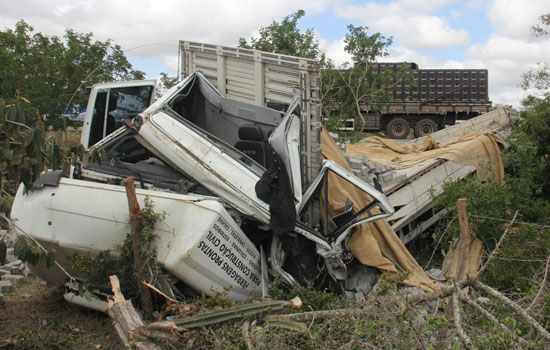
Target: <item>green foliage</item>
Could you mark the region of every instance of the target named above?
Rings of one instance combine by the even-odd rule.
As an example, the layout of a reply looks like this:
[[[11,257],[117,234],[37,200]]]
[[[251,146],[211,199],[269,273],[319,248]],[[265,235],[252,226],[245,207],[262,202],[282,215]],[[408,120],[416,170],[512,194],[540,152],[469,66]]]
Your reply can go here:
[[[154,245],[154,241],[156,237],[154,233],[154,228],[158,222],[164,220],[166,214],[164,212],[160,213],[156,213],[154,210],[154,204],[149,197],[145,197],[144,206],[140,212],[138,219],[139,221],[138,231],[141,237],[140,254],[145,258],[143,261],[144,265],[156,264],[156,249]]]
[[[137,272],[134,263],[134,258],[132,244],[132,236],[128,234],[123,244],[118,249],[117,255],[108,251],[101,252],[94,257],[81,254],[75,254],[71,259],[71,265],[73,269],[78,269],[83,276],[85,288],[89,289],[108,286],[110,275],[117,275],[121,285],[121,289],[126,298],[139,301],[140,295],[136,282]],[[165,213],[156,213],[154,210],[154,204],[149,197],[146,197],[144,205],[138,217],[139,222],[138,231],[141,237],[140,253],[142,258],[144,269],[147,271],[145,275],[148,281],[154,281],[159,269],[156,260],[156,251],[155,242],[156,236],[154,232],[155,225],[165,217]]]
[[[481,183],[475,178],[469,177],[460,181],[450,182],[444,185],[444,193],[435,200],[437,210],[445,207],[451,210],[447,215],[448,220],[458,215],[456,203],[459,198],[468,198],[467,207],[469,225],[472,234],[483,242],[486,251],[492,251],[501,237],[518,206],[525,209],[530,203],[522,203],[515,197],[522,194],[510,184],[501,185],[495,184],[490,185]],[[529,291],[535,282],[532,278],[536,271],[542,267],[542,260],[550,249],[550,230],[531,225],[519,225],[511,229],[506,241],[500,248],[499,258],[495,259],[483,276],[483,280],[498,289],[525,293]],[[461,235],[458,220],[454,220],[449,226],[447,236],[441,245],[441,249],[447,249],[452,239]],[[433,235],[434,242],[438,242],[443,232],[437,229]],[[440,227],[448,227],[445,221]]]
[[[6,217],[8,217],[12,206],[14,197],[13,196],[9,194],[4,193],[2,194],[4,195],[0,194],[0,213],[2,213],[6,215]],[[7,222],[3,221],[2,220],[0,228],[1,227],[7,230],[8,226]]]
[[[178,78],[169,76],[167,73],[163,72],[161,72],[161,79],[160,77],[161,84],[167,89],[169,89],[178,83]]]
[[[208,296],[202,293],[197,300],[195,305],[198,310],[209,310],[226,308],[235,306],[235,301],[227,297],[228,294],[231,288],[229,287],[221,291],[212,291],[212,295]]]
[[[482,240],[487,251],[492,251],[505,230],[514,213],[518,211],[519,215],[517,221],[532,223],[536,225],[518,224],[513,228],[501,248],[498,256],[489,267],[483,277],[486,282],[498,289],[530,294],[537,283],[532,277],[541,269],[550,249],[550,230],[544,225],[548,225],[550,216],[550,181],[547,174],[550,170],[548,159],[550,152],[550,101],[530,98],[524,102],[526,107],[514,122],[514,128],[508,140],[510,147],[503,154],[507,182],[503,185],[492,183],[483,184],[473,177],[449,183],[444,186],[444,194],[435,200],[437,208],[450,208],[449,219],[457,215],[456,203],[459,198],[468,198],[468,210],[470,227],[473,234]],[[448,242],[459,235],[459,227],[456,221],[449,228],[449,236],[444,240]],[[434,235],[434,242],[438,241],[442,232],[438,231]],[[443,223],[441,227],[448,225]]]
[[[502,220],[511,220],[513,213],[510,212],[509,205],[512,195],[509,186],[505,185],[492,184],[491,186],[481,183],[474,177],[468,177],[460,181],[449,182],[444,185],[444,193],[439,197],[435,199],[436,210],[447,208],[450,210],[446,217],[452,218],[458,215],[457,202],[459,198],[468,198],[467,211],[470,216],[469,221],[471,232],[478,238],[484,242],[489,250],[495,247],[496,243],[505,229],[502,221],[497,221],[480,217],[496,218]],[[450,243],[451,238],[459,237],[460,231],[457,219],[449,228],[449,237],[445,240]],[[439,241],[439,232],[434,237],[435,242]]]
[[[70,162],[74,160],[84,152],[80,146],[73,146],[69,147],[58,144],[50,137],[46,137],[45,123],[37,113],[36,108],[31,107],[29,101],[25,98],[20,96],[17,89],[15,95],[6,101],[0,99],[0,187],[2,191],[0,195],[3,213],[8,211],[7,205],[13,200],[10,196],[14,194],[20,181],[25,184],[26,189],[30,189],[32,184],[41,172],[48,169],[62,169],[68,172]]]
[[[53,266],[55,261],[55,250],[45,251],[43,250],[23,236],[19,236],[14,246],[14,255],[22,261],[32,265],[36,265],[40,264],[44,267],[49,268]]]
[[[67,105],[69,112],[77,113],[80,108],[86,106],[87,96],[82,90],[71,102],[71,96],[80,87],[82,83],[91,84],[119,79],[144,79],[144,73],[132,69],[121,48],[110,41],[95,41],[91,32],[84,34],[67,29],[63,38],[36,33],[32,26],[22,20],[15,24],[15,29],[8,28],[0,33],[0,96],[14,96],[16,88],[20,90],[22,94],[30,99],[40,115],[47,115],[47,123],[52,123],[64,113]]]
[[[532,68],[522,75],[523,79],[522,86],[525,89],[531,89],[544,96],[546,99],[550,98],[550,62],[546,61],[538,62],[537,67]],[[539,17],[541,23],[531,27],[532,31],[535,36],[546,36],[550,35],[549,29],[550,27],[550,12]]]
[[[313,29],[307,29],[303,34],[297,26],[297,21],[305,15],[305,11],[300,9],[292,14],[285,16],[281,22],[274,21],[268,26],[259,28],[259,37],[251,38],[249,44],[246,39],[241,37],[239,40],[239,47],[252,49],[252,48],[264,51],[309,58],[318,58],[320,55],[319,43],[314,38],[314,34]]]
[[[548,213],[548,200],[550,200],[550,179],[547,175],[550,170],[550,99],[538,99],[530,97],[523,102],[525,109],[520,113],[520,118],[514,121],[514,129],[510,139],[511,147],[504,155],[506,169],[509,176],[507,180],[520,192],[522,201],[536,201],[536,207],[531,203],[526,203],[526,207],[521,211],[534,220],[538,217],[542,217]],[[542,208],[543,212],[531,211]]]
[[[340,116],[332,116],[324,121],[323,124],[325,127],[329,132],[338,133],[339,129],[343,127],[344,125],[344,119]]]
[[[392,294],[390,293],[397,291],[399,285],[403,283],[410,275],[410,271],[406,271],[408,272],[403,272],[397,275],[390,273],[383,273],[380,278],[376,286],[374,293],[378,296],[387,296]]]
[[[4,237],[0,237],[0,266],[4,265],[6,261],[7,251],[7,246],[4,240]]]
[[[276,300],[290,300],[297,296],[301,299],[303,304],[302,309],[305,310],[327,310],[343,308],[350,306],[352,304],[345,300],[339,295],[329,292],[326,290],[320,290],[311,286],[289,286],[276,278],[271,284],[270,289],[270,295]]]
[[[345,37],[344,41],[346,45],[343,49],[350,54],[355,64],[361,64],[375,62],[379,57],[388,56],[387,48],[392,45],[392,37],[388,38],[379,33],[375,33],[371,35],[367,34],[368,27],[350,25],[347,26],[349,32]]]
[[[380,58],[388,55],[387,50],[392,43],[392,39],[386,37],[379,33],[369,34],[367,27],[348,25],[348,33],[345,38],[345,49],[353,58],[353,66],[349,67],[347,63],[341,68],[335,68],[329,61],[322,75],[323,111],[325,118],[353,119],[357,117],[362,121],[361,129],[365,128],[365,120],[361,112],[363,105],[367,105],[372,110],[380,110],[393,99],[391,92],[393,87],[405,80],[411,80],[411,74],[408,65],[404,64],[395,70],[391,69],[380,70],[376,61]]]

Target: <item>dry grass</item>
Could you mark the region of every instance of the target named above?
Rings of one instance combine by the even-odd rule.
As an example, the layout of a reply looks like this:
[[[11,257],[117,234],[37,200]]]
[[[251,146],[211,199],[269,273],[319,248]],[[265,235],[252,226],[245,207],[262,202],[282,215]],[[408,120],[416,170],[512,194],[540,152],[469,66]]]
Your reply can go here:
[[[63,290],[58,287],[41,285],[35,278],[29,276],[21,286],[16,287],[15,292],[4,295],[4,306],[0,306],[0,349],[45,349],[49,350],[58,349],[120,349],[122,345],[108,315],[70,305],[63,300]]]
[[[48,131],[45,137],[50,138],[58,144],[68,147],[76,146],[80,144],[81,131],[69,131],[65,132],[61,130],[57,131]]]

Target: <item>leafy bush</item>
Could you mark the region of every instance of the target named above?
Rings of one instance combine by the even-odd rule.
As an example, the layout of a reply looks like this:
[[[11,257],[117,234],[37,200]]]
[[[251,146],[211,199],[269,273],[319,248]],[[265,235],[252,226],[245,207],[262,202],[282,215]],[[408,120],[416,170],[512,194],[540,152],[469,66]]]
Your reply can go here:
[[[109,282],[109,276],[113,275],[117,275],[120,281],[122,291],[127,299],[140,300],[140,295],[136,281],[137,271],[135,267],[132,245],[132,236],[128,234],[123,244],[119,248],[117,252],[113,254],[109,251],[101,252],[95,257],[79,254],[75,254],[71,259],[71,264],[73,268],[79,269],[85,279],[84,283],[87,288],[98,287],[106,287]],[[145,203],[138,217],[139,222],[138,231],[141,236],[140,252],[142,257],[143,265],[147,272],[147,280],[151,281],[155,280],[160,268],[157,264],[156,259],[156,249],[154,243],[156,236],[153,231],[156,223],[164,219],[164,213],[156,213],[154,210],[154,203],[146,196]]]
[[[550,230],[546,227],[550,220],[550,179],[548,175],[550,164],[548,160],[550,152],[550,104],[548,100],[529,99],[526,103],[526,108],[521,114],[520,118],[514,121],[514,128],[508,139],[510,146],[503,154],[506,176],[506,184],[482,183],[473,177],[448,183],[444,187],[444,194],[435,199],[436,206],[449,208],[448,221],[457,215],[456,203],[459,198],[468,198],[469,223],[472,233],[483,241],[485,248],[488,252],[492,251],[507,227],[515,212],[519,211],[516,223],[501,248],[498,256],[483,276],[485,281],[498,289],[522,293],[530,293],[538,282],[531,277],[543,268],[550,249]],[[449,227],[449,237],[444,240],[449,242],[452,237],[458,237],[460,228],[456,220]],[[434,241],[438,242],[442,233],[440,229],[434,235]],[[444,221],[441,227],[448,226]]]

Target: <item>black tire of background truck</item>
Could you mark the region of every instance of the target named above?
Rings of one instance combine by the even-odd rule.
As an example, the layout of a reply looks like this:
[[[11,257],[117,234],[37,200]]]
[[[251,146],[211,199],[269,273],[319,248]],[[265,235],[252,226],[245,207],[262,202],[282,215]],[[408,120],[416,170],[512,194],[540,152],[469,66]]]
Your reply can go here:
[[[416,137],[421,137],[426,136],[438,130],[438,127],[436,122],[430,119],[423,119],[416,123],[416,125],[414,131]]]
[[[396,139],[404,139],[408,137],[409,136],[410,128],[408,121],[402,118],[393,118],[387,125],[387,131],[390,137]]]

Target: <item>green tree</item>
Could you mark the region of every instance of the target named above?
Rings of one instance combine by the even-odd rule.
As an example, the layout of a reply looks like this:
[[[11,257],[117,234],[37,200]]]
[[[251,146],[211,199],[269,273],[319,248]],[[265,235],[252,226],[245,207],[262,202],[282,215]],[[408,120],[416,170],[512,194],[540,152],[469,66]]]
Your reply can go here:
[[[304,34],[297,26],[297,21],[305,15],[305,11],[301,9],[292,14],[285,16],[280,23],[274,20],[269,26],[260,28],[258,37],[250,39],[250,43],[244,38],[239,38],[239,47],[243,48],[256,49],[264,51],[309,58],[322,58],[318,41],[314,39],[313,29],[307,29]]]
[[[531,69],[523,75],[523,89],[535,89],[541,97],[528,96],[522,103],[524,108],[519,118],[514,121],[514,130],[511,137],[512,145],[510,154],[518,156],[508,157],[513,165],[510,170],[514,180],[524,182],[529,181],[533,199],[541,199],[550,202],[550,182],[548,175],[550,167],[550,62],[538,62],[537,67]],[[550,13],[540,16],[541,23],[531,28],[535,36],[549,36]],[[524,153],[526,149],[530,150],[531,157],[526,157]]]
[[[52,123],[62,115],[66,109],[70,112],[76,113],[81,107],[86,106],[87,97],[80,87],[100,82],[116,80],[141,79],[145,76],[143,72],[132,69],[121,48],[110,41],[96,41],[91,33],[82,34],[69,29],[65,33],[63,39],[56,36],[49,36],[35,32],[32,26],[21,20],[15,25],[15,29],[8,28],[0,33],[0,96],[6,97],[14,95],[16,88],[20,91],[22,95],[29,99],[41,115],[47,116],[47,122]],[[73,97],[76,91],[80,92]]]
[[[169,76],[168,73],[162,72],[161,71],[161,76],[160,81],[163,86],[167,89],[169,89],[178,83],[178,78]]]
[[[68,147],[60,146],[53,140],[53,136],[47,137],[45,124],[37,109],[25,98],[20,96],[17,89],[14,96],[9,97],[5,100],[0,98],[0,203],[10,203],[19,183],[24,183],[27,189],[31,188],[32,184],[41,172],[47,169],[61,169],[68,170],[69,161],[82,154],[82,149],[78,146]],[[1,206],[2,211],[9,211],[9,206]]]
[[[392,37],[386,37],[379,33],[368,34],[367,27],[350,25],[344,40],[346,44],[344,48],[351,56],[353,60],[353,66],[348,68],[347,62],[343,68],[338,70],[342,83],[345,88],[345,93],[338,93],[344,97],[342,101],[342,109],[348,118],[356,116],[362,120],[361,130],[365,128],[366,120],[361,111],[366,105],[369,109],[379,110],[392,100],[391,92],[396,85],[401,83],[405,79],[409,79],[409,68],[405,63],[397,69],[380,69],[377,59],[388,55],[388,49],[392,43]]]
[[[540,281],[532,276],[545,276],[545,264],[550,248],[550,179],[548,175],[550,171],[550,75],[547,69],[534,75],[532,70],[524,75],[524,88],[538,88],[543,98],[530,96],[522,102],[523,109],[517,117],[513,119],[513,127],[510,135],[507,139],[509,146],[503,153],[505,169],[505,184],[484,184],[473,178],[449,183],[444,186],[444,194],[437,198],[438,205],[450,209],[449,219],[456,216],[456,202],[458,198],[467,197],[470,226],[475,235],[484,242],[489,251],[493,249],[515,212],[518,212],[517,224],[500,249],[499,255],[503,259],[495,259],[482,277],[487,282],[499,289],[522,293],[522,297],[535,293],[540,289]],[[548,35],[548,30],[540,26],[533,27],[535,35]],[[459,232],[458,224],[449,222],[449,231],[457,236]],[[550,14],[541,16],[542,24],[546,26],[550,25]],[[549,296],[546,292],[540,299],[548,301]],[[548,319],[550,312],[546,311],[544,316]],[[434,238],[439,239],[437,232]]]
[[[524,89],[534,89],[547,98],[550,97],[550,62],[546,61],[538,62],[537,67],[532,68],[523,75],[523,80],[522,85]],[[531,27],[532,31],[535,36],[547,36],[550,34],[549,30],[550,24],[550,13],[540,16],[540,21],[541,23]]]

